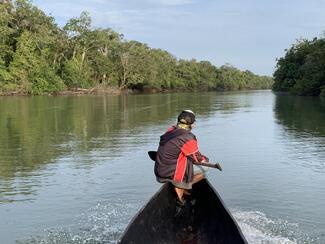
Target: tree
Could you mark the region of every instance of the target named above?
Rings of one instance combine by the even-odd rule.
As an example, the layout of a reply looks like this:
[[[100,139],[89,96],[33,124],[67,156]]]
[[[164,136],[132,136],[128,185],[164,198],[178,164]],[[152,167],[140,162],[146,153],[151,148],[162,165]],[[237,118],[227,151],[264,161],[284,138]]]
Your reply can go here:
[[[81,87],[89,86],[93,86],[99,83],[109,83],[117,79],[116,70],[114,63],[116,59],[117,53],[116,49],[120,41],[120,35],[109,28],[103,29],[91,29],[91,18],[87,12],[82,12],[79,18],[74,18],[69,20],[64,29],[69,39],[69,51],[68,60],[64,63],[63,74],[64,78],[67,79],[67,86],[78,86],[78,79]]]
[[[32,94],[40,94],[44,92],[51,92],[63,90],[64,86],[62,80],[56,75],[54,71],[47,63],[43,55],[37,55],[37,40],[33,34],[28,31],[24,31],[18,40],[17,45],[17,49],[13,57],[13,60],[10,64],[9,68],[12,78],[13,83],[17,85],[18,88],[25,92]]]
[[[127,87],[138,87],[136,86],[143,87],[147,83],[150,72],[148,68],[150,65],[149,50],[148,46],[139,42],[133,41],[123,42],[120,45],[118,54],[119,60],[118,59],[119,65],[119,81],[118,85],[120,89]]]
[[[8,73],[7,68],[11,60],[12,60],[13,50],[12,46],[10,44],[11,36],[14,32],[14,30],[10,25],[12,21],[12,16],[10,13],[12,6],[11,2],[7,1],[2,1],[4,2],[0,2],[0,34],[1,32],[0,39],[0,88],[4,86],[10,78],[10,74]]]
[[[218,68],[207,61],[186,60],[178,59],[168,52],[160,49],[154,49],[143,43],[125,40],[122,35],[109,28],[92,28],[90,15],[83,11],[79,17],[70,19],[63,28],[59,28],[52,17],[47,15],[27,0],[6,1],[2,0],[0,4],[0,91],[18,91],[31,94],[40,94],[48,92],[56,92],[68,88],[84,88],[95,87],[99,85],[115,86],[121,89],[134,89],[138,90],[151,89],[161,90],[174,89],[191,90],[195,89],[202,90],[215,89],[222,90],[254,88],[262,87],[267,89],[271,82],[269,77],[260,77],[248,72],[243,72],[233,67],[227,66]],[[309,58],[311,64],[315,63],[316,55]],[[306,63],[305,71],[309,68]],[[315,84],[320,83],[316,78]],[[320,65],[317,70],[322,69]]]
[[[92,33],[92,38],[96,40],[96,47],[89,50],[88,60],[93,70],[93,76],[92,78],[96,84],[106,84],[104,85],[112,84],[110,85],[117,84],[118,79],[116,63],[119,43],[120,43],[121,39],[120,35],[108,27],[107,29],[95,29]]]
[[[286,52],[285,56],[279,59],[274,73],[275,81],[273,88],[274,91],[282,91],[289,92],[300,95],[310,95],[317,96],[321,94],[325,85],[325,74],[324,70],[325,66],[325,38],[316,39],[315,37],[313,40],[300,40],[295,44]]]

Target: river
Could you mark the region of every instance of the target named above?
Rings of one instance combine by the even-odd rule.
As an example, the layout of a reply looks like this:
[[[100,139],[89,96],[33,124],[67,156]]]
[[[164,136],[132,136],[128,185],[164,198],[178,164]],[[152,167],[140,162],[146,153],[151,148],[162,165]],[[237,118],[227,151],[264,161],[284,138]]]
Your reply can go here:
[[[249,243],[325,243],[325,101],[317,98],[276,95],[269,91],[216,93],[215,92],[108,96],[70,96],[0,97],[0,243],[115,243],[132,217],[160,187],[153,174],[153,163],[147,158],[147,150],[156,150],[160,135],[175,122],[178,114],[182,109],[191,109],[197,113],[197,124],[193,132],[198,138],[200,150],[213,161],[221,162],[224,171],[209,170],[208,177],[238,222]]]

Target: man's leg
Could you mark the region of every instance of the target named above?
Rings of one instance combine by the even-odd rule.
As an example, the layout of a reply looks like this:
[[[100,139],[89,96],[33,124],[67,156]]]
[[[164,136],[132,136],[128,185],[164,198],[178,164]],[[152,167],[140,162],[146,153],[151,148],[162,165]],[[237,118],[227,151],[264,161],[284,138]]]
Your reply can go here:
[[[192,185],[200,181],[205,178],[204,174],[202,173],[199,173],[195,174],[191,183]]]
[[[178,199],[181,203],[185,203],[184,202],[183,196],[186,190],[184,189],[175,187],[175,191],[178,197]],[[193,179],[191,183],[192,185],[200,181],[205,178],[204,174],[202,173],[198,173],[193,176]]]
[[[184,203],[184,199],[183,198],[184,192],[185,190],[184,189],[175,187],[175,190],[178,197],[178,200],[182,203]]]

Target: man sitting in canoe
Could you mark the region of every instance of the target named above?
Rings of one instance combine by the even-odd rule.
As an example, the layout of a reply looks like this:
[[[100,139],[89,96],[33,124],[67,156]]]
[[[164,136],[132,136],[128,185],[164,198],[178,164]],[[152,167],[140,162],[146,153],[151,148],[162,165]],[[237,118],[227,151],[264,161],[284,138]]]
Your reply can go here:
[[[195,136],[191,131],[194,126],[195,118],[195,114],[190,110],[184,110],[179,114],[176,125],[168,129],[166,133],[161,136],[158,150],[155,162],[155,167],[154,171],[158,182],[164,183],[165,182],[170,182],[174,185],[177,196],[181,204],[185,202],[183,196],[187,189],[191,189],[193,184],[197,183],[205,177],[204,170],[198,169],[199,170],[193,168],[193,161],[198,162],[208,162],[208,158],[203,155],[199,152],[197,140]]]

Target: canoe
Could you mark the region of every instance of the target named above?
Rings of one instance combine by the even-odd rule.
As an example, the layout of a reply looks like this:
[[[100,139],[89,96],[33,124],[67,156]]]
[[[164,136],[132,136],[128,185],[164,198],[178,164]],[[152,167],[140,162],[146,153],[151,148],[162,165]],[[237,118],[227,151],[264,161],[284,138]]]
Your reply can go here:
[[[193,243],[227,243],[231,244],[240,243],[247,243],[239,227],[217,192],[207,180],[203,180],[193,186],[192,193],[188,198],[184,207],[182,207],[180,212],[176,211],[176,197],[174,187],[169,183],[164,184],[160,189],[150,200],[137,214],[130,223],[123,234],[118,243],[129,244],[180,243],[186,244]]]

